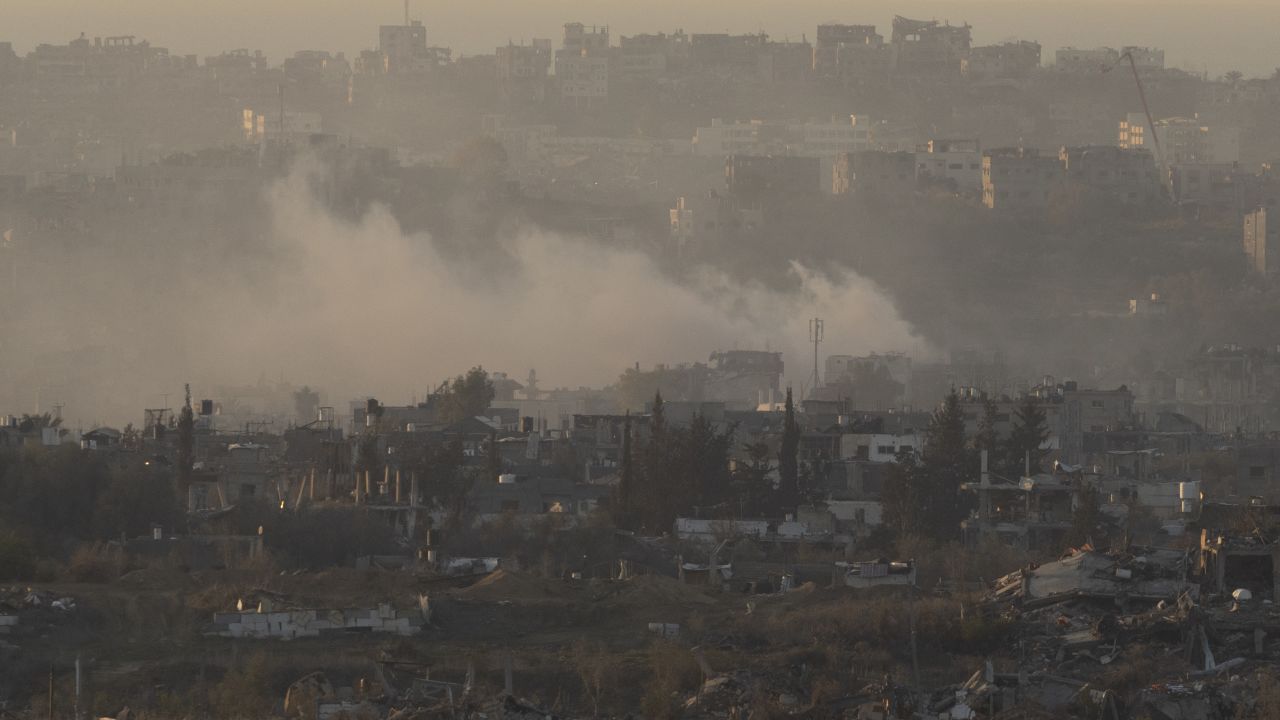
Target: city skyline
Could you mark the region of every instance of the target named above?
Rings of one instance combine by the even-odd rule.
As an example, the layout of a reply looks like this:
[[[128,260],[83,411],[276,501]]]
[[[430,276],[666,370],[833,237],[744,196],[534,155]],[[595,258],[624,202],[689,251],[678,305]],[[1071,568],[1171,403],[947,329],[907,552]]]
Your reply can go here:
[[[1210,6],[1188,2],[1156,2],[1152,0],[1088,1],[1069,5],[1033,0],[985,0],[964,4],[938,0],[892,3],[881,0],[848,4],[826,0],[782,7],[757,0],[733,4],[733,11],[712,3],[689,5],[663,0],[638,8],[622,2],[589,3],[577,0],[544,6],[529,3],[510,8],[498,0],[479,0],[461,8],[433,6],[417,0],[410,3],[410,16],[427,26],[429,43],[452,48],[455,55],[491,54],[495,46],[539,37],[557,39],[565,22],[609,25],[614,36],[673,31],[746,33],[763,31],[776,39],[813,39],[814,28],[821,23],[873,24],[886,30],[895,14],[973,25],[977,43],[996,43],[1014,39],[1041,42],[1047,64],[1056,48],[1133,45],[1162,47],[1167,53],[1168,65],[1214,77],[1235,69],[1247,75],[1270,76],[1278,63],[1268,55],[1269,29],[1280,24],[1280,5],[1259,0],[1232,0]],[[79,36],[133,35],[179,54],[213,55],[236,48],[264,51],[273,63],[301,50],[342,51],[349,57],[377,45],[377,25],[403,23],[404,4],[392,0],[356,5],[328,1],[303,4],[293,0],[274,0],[260,3],[241,0],[177,8],[174,4],[143,0],[86,8],[70,0],[12,0],[6,13],[7,37],[23,53],[42,43],[62,43]],[[1232,27],[1232,32],[1207,34],[1203,30],[1210,22]]]

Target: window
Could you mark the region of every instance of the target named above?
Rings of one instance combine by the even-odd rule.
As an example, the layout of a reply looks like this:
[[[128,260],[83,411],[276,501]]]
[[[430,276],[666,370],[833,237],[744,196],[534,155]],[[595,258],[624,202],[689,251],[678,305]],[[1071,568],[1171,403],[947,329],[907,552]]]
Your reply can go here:
[[[241,497],[251,497],[255,495],[256,489],[255,485],[248,483],[240,484],[240,491],[239,493]]]
[[[1266,478],[1266,466],[1251,466],[1249,470],[1249,476],[1252,478]]]
[[[1095,400],[1097,399],[1091,401],[1091,408],[1104,408],[1105,404],[1103,400]]]
[[[877,452],[882,455],[891,455],[896,453],[895,448],[890,445],[881,445],[877,447]]]

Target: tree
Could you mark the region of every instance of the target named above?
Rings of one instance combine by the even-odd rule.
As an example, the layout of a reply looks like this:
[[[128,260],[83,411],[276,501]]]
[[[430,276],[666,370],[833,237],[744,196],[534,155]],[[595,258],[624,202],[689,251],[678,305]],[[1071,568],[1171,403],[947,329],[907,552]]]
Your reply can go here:
[[[615,491],[612,504],[614,523],[620,527],[630,527],[633,521],[635,485],[635,468],[632,456],[632,436],[630,411],[627,411],[624,417],[621,442],[620,459],[620,474],[619,483]]]
[[[662,434],[665,430],[665,417],[663,397],[660,390],[655,392],[650,412],[651,435],[656,436]]]
[[[490,432],[487,442],[487,467],[490,480],[495,482],[503,469],[503,463],[497,437],[497,432],[495,430]]]
[[[1231,70],[1224,74],[1224,79],[1230,86],[1234,87],[1238,86],[1243,77],[1243,73],[1237,70]]]
[[[911,450],[899,450],[895,463],[890,467],[882,493],[881,499],[885,525],[900,536],[925,534],[925,521],[921,499],[928,491],[928,479],[916,456]]]
[[[167,469],[140,461],[135,461],[115,471],[98,498],[94,510],[93,524],[96,536],[102,538],[139,537],[148,535],[153,524],[172,529],[178,524],[182,515],[179,509],[179,497],[175,492],[174,476]]]
[[[731,483],[728,458],[735,429],[731,427],[723,433],[719,432],[703,414],[694,416],[688,427],[676,434],[676,461],[673,472],[676,497],[684,496],[687,504],[706,513],[722,507],[729,500]]]
[[[257,651],[242,668],[234,664],[228,670],[220,682],[210,690],[210,704],[218,709],[219,716],[234,720],[269,716],[273,704],[270,683],[270,672],[265,654]]]
[[[961,495],[960,485],[972,478],[975,470],[975,456],[966,442],[964,415],[958,394],[953,389],[940,408],[934,412],[926,436],[923,452],[923,465],[924,479],[919,497],[922,529],[934,537],[945,538],[954,536],[959,531],[959,522],[967,515],[969,500]]]
[[[466,460],[464,450],[460,442],[456,440],[440,443],[424,442],[397,450],[402,453],[402,466],[421,480],[420,492],[424,494],[427,502],[457,513],[461,512],[464,499],[471,486],[471,474],[463,472]]]
[[[1078,547],[1088,543],[1093,543],[1097,539],[1095,536],[1102,518],[1099,498],[1096,488],[1086,484],[1081,487],[1076,494],[1077,504],[1072,513],[1072,527],[1066,539],[1069,545]]]
[[[450,423],[456,423],[468,418],[479,416],[489,407],[495,396],[495,390],[487,372],[480,365],[470,369],[466,374],[455,377],[441,395],[440,399],[443,418]]]
[[[770,449],[764,441],[743,444],[741,449],[746,461],[737,463],[733,473],[733,490],[739,501],[739,514],[745,517],[758,517],[766,512],[768,501],[774,490],[770,477],[775,468],[770,461]]]
[[[0,532],[0,582],[8,582],[30,580],[34,576],[36,567],[34,549],[30,543],[16,533],[10,532]]]
[[[732,486],[728,456],[733,441],[734,427],[721,432],[704,416],[695,415],[687,426],[672,428],[667,426],[660,393],[655,395],[650,417],[650,436],[639,454],[641,461],[638,465],[632,460],[625,496],[629,513],[637,527],[668,530],[679,515],[693,510],[714,511],[728,503]]]
[[[132,423],[127,423],[123,429],[121,435],[121,447],[126,450],[134,451],[141,450],[143,446],[143,440],[141,431],[136,428]]]
[[[1041,471],[1041,462],[1045,453],[1042,447],[1049,435],[1045,412],[1034,396],[1028,395],[1021,402],[1015,412],[1014,424],[1006,445],[1005,474],[1011,477],[1019,477],[1025,471],[1032,474]]]
[[[24,414],[18,424],[18,431],[21,433],[37,433],[46,428],[60,428],[59,436],[64,435],[66,431],[61,428],[63,420],[61,417],[55,417],[50,413],[46,412],[41,414]]]
[[[185,498],[189,488],[194,461],[194,415],[191,400],[190,387],[188,383],[185,387],[185,401],[180,413],[178,424],[177,463],[178,495]]]
[[[574,664],[583,685],[584,692],[592,704],[592,717],[599,717],[601,702],[610,688],[614,686],[616,672],[614,657],[600,641],[592,643],[580,639],[573,647],[572,655]]]
[[[995,460],[994,456],[998,448],[999,438],[996,426],[998,422],[998,408],[995,402],[984,394],[982,398],[983,406],[983,415],[979,423],[977,434],[974,439],[974,448],[979,451],[987,450],[990,462]]]
[[[780,504],[784,507],[794,508],[800,498],[798,456],[800,432],[795,413],[792,390],[788,387],[786,395],[782,438],[778,459],[778,465],[780,477],[779,494]]]

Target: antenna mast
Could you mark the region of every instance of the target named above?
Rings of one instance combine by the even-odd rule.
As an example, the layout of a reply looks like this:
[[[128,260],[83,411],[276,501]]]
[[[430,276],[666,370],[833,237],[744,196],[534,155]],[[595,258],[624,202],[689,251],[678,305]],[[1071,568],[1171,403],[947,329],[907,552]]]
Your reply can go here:
[[[819,363],[819,346],[824,338],[824,324],[822,319],[816,317],[810,320],[809,327],[809,338],[814,347],[813,366],[813,372],[810,393],[813,393],[820,384]]]

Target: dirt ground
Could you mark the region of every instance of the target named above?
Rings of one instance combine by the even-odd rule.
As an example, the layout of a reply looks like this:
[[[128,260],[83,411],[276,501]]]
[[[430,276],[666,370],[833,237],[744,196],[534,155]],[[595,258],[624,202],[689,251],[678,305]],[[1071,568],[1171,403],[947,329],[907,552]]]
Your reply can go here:
[[[270,689],[281,694],[292,679],[322,669],[341,685],[369,676],[374,660],[394,658],[419,663],[435,679],[462,681],[470,664],[481,687],[501,689],[503,657],[511,655],[517,692],[546,705],[572,711],[584,708],[583,649],[589,645],[616,680],[602,707],[637,708],[644,700],[648,679],[661,673],[654,648],[659,639],[649,623],[678,624],[680,662],[695,668],[691,648],[697,647],[715,673],[746,670],[775,677],[808,702],[820,677],[838,678],[843,693],[859,681],[907,671],[905,648],[858,644],[855,622],[837,619],[858,615],[856,592],[803,586],[784,595],[739,595],[686,585],[667,577],[641,575],[625,581],[552,579],[502,569],[458,588],[462,581],[419,578],[409,573],[336,569],[314,573],[136,571],[106,585],[62,584],[39,586],[40,590],[77,599],[75,611],[32,617],[11,637],[8,678],[0,688],[12,702],[25,702],[36,688],[46,687],[50,664],[61,687],[69,683],[77,653],[85,673],[86,705],[98,716],[113,716],[124,704],[139,710],[162,689],[215,681],[259,651],[269,655]],[[386,601],[400,608],[417,607],[420,594],[429,596],[433,620],[419,635],[404,637],[339,632],[289,641],[226,638],[207,636],[214,612],[234,610],[238,601],[251,608],[265,598],[277,609],[374,607]],[[972,659],[930,650],[920,657],[925,673],[949,674]],[[905,622],[898,601],[871,598],[886,616]]]

